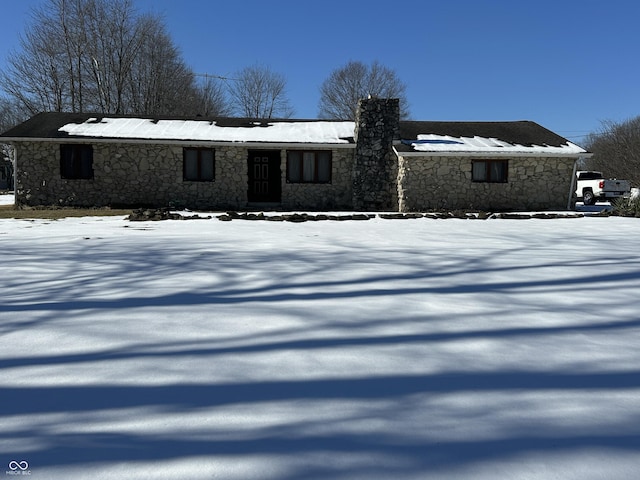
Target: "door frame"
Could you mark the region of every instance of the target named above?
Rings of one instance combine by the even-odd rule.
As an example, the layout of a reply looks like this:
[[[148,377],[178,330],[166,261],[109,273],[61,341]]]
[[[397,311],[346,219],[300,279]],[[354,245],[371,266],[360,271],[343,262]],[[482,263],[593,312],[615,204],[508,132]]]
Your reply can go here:
[[[248,179],[247,192],[247,198],[249,203],[281,203],[282,187],[281,150],[255,149],[250,149],[247,155],[247,175]],[[259,158],[259,163],[255,160]]]

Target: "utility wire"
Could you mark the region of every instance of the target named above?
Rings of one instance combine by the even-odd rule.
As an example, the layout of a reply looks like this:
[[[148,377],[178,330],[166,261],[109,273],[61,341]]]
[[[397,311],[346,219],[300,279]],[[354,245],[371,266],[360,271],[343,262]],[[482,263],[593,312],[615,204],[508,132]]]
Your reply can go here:
[[[222,76],[213,74],[203,73],[194,73],[194,76],[202,77],[207,78],[213,78],[222,80],[226,81],[230,80],[232,81],[236,81],[240,80],[236,78]]]

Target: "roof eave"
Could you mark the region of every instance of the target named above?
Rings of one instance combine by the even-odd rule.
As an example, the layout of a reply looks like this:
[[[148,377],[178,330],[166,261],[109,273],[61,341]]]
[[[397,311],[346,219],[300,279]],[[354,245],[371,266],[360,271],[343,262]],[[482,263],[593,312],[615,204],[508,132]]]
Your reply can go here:
[[[9,143],[9,144],[30,142],[67,143],[96,143],[119,144],[159,145],[178,146],[202,145],[219,146],[225,146],[259,148],[285,148],[289,147],[304,148],[312,148],[329,147],[333,149],[351,149],[355,148],[355,143],[324,143],[302,142],[264,142],[238,141],[234,142],[228,141],[194,140],[154,139],[134,139],[91,137],[58,137],[54,138],[40,137],[0,137],[0,143]]]

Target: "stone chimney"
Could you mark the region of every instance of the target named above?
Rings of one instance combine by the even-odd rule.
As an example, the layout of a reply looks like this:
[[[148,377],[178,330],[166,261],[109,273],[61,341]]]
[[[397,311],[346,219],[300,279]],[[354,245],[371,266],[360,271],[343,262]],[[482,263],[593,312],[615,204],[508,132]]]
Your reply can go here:
[[[355,153],[353,179],[353,208],[357,211],[397,211],[397,190],[396,186],[397,164],[395,156],[392,151],[392,146],[394,139],[398,138],[399,122],[399,99],[386,99],[370,97],[359,101],[355,122],[355,140],[356,146]]]

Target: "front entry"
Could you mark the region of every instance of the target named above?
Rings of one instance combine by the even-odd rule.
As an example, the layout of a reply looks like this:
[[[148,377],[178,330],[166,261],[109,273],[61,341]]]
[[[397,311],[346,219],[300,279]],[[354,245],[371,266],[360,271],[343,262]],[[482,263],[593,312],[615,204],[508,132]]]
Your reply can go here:
[[[248,202],[281,203],[281,173],[280,164],[281,162],[280,151],[276,150],[249,150],[248,155]]]

